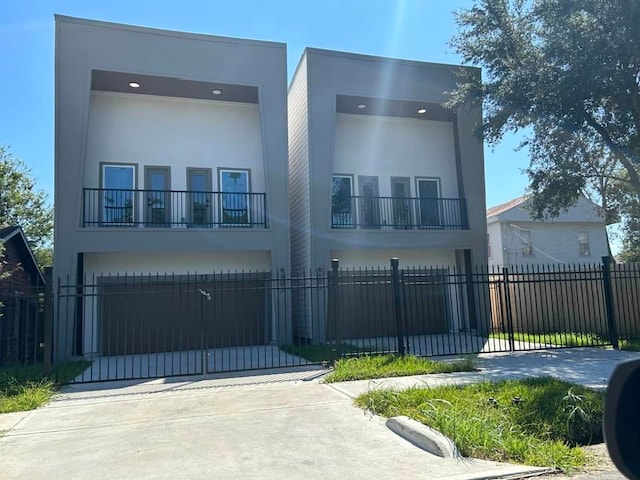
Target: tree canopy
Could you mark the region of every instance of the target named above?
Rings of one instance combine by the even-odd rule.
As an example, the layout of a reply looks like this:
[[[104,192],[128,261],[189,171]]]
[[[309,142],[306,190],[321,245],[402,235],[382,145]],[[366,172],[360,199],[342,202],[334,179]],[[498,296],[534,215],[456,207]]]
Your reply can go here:
[[[31,173],[22,160],[13,155],[7,148],[0,146],[0,225],[16,225],[22,228],[40,266],[51,265],[51,249],[53,226],[53,210],[44,191],[36,189],[34,180]]]
[[[498,144],[505,132],[527,128],[530,134],[523,144],[529,148],[531,160],[528,170],[533,214],[538,217],[554,216],[575,203],[580,194],[596,194],[607,212],[615,206],[628,221],[632,206],[640,197],[640,3],[636,0],[478,0],[474,6],[456,13],[459,31],[451,43],[466,62],[482,67],[484,78],[463,77],[452,97],[452,105],[460,105],[469,100],[484,101],[484,119],[479,131],[490,144]]]

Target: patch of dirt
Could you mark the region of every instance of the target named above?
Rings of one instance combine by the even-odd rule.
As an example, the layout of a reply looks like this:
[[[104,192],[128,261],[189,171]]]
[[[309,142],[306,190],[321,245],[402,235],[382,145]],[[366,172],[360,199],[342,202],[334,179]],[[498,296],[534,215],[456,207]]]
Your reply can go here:
[[[582,447],[587,455],[587,464],[578,471],[571,474],[572,475],[558,474],[544,475],[536,478],[542,480],[561,480],[565,479],[578,480],[602,479],[603,478],[612,479],[617,478],[624,479],[625,477],[620,474],[610,458],[605,443]]]

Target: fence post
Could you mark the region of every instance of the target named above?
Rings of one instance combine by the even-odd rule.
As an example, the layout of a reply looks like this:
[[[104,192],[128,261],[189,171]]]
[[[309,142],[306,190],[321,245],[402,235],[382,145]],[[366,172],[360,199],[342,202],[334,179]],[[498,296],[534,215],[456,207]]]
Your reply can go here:
[[[400,356],[405,356],[404,334],[403,327],[402,304],[402,300],[400,296],[400,289],[399,268],[398,270],[399,260],[397,257],[391,258],[392,280],[393,294],[394,298],[395,314],[397,340],[398,352]]]
[[[205,318],[205,300],[210,300],[211,294],[199,287],[196,293],[200,295],[200,302],[201,306],[200,310],[201,330],[200,328],[201,344],[201,351],[202,375],[208,375],[208,343]],[[201,285],[206,286],[206,275],[205,280]]]
[[[613,302],[613,294],[611,278],[611,262],[612,258],[609,256],[602,256],[603,287],[607,320],[610,340],[614,349],[619,349],[619,342],[616,324],[615,312]]]
[[[507,324],[508,339],[509,343],[509,348],[511,352],[515,351],[515,343],[514,334],[512,313],[510,297],[510,289],[509,274],[508,267],[503,267],[502,272],[504,291],[504,296],[505,320]]]
[[[338,299],[337,300],[338,292],[338,281],[339,259],[332,259],[331,263],[330,284],[330,290],[329,294],[332,301],[332,307],[329,312],[331,316],[330,320],[332,327],[335,345],[331,350],[331,356],[330,360],[332,365],[341,357],[341,344],[338,331],[338,317],[337,313]]]
[[[52,365],[53,337],[53,292],[52,267],[45,267],[44,270],[45,281],[44,298],[44,326],[44,343],[43,347],[44,363],[44,372],[47,376],[50,374]]]
[[[477,306],[473,282],[473,277],[471,257],[471,251],[468,249],[464,249],[464,260],[465,278],[467,298],[469,317],[469,329],[478,328],[478,323]]]

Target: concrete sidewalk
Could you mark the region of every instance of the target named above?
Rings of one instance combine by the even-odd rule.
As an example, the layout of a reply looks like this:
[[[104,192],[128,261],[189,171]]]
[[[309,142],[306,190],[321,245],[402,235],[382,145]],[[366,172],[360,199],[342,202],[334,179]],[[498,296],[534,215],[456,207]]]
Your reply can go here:
[[[440,375],[325,385],[317,378],[325,371],[314,368],[279,370],[256,375],[248,374],[80,385],[67,388],[47,406],[31,412],[13,415],[4,424],[0,414],[0,429],[8,427],[9,431],[0,440],[0,476],[4,479],[32,478],[98,479],[223,478],[272,479],[381,478],[446,478],[450,480],[513,477],[537,471],[527,467],[472,460],[457,461],[441,459],[424,452],[388,430],[381,419],[365,414],[353,406],[351,397],[364,389],[386,385],[396,387],[418,383],[463,382],[541,374],[551,374],[583,383],[602,386],[615,364],[626,359],[640,358],[640,354],[586,349],[575,349],[523,354],[481,356],[482,371],[469,374]]]
[[[569,348],[539,351],[503,353],[479,354],[477,362],[480,371],[445,374],[420,375],[336,383],[330,385],[344,394],[355,397],[371,389],[387,388],[392,389],[402,389],[418,386],[436,386],[446,384],[465,384],[527,377],[550,376],[596,389],[605,388],[609,378],[616,365],[622,362],[640,358],[640,352],[631,352],[592,348]]]

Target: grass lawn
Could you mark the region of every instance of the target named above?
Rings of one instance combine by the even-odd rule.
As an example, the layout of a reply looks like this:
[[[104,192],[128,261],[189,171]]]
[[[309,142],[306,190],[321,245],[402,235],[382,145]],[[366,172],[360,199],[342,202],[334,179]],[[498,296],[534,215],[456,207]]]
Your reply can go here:
[[[608,340],[596,334],[592,333],[557,332],[540,334],[531,334],[519,332],[514,332],[514,340],[517,341],[548,344],[560,346],[574,347],[591,346],[603,346],[611,344]],[[619,338],[619,350],[636,351],[640,351],[640,339],[635,339]],[[489,336],[493,338],[508,339],[509,337],[507,333],[492,332]]]
[[[610,342],[596,334],[591,333],[558,332],[533,334],[518,332],[514,332],[514,340],[524,342],[549,344],[551,345],[572,347],[591,346],[597,346],[606,345]],[[509,339],[508,333],[492,332],[489,337],[503,339]]]
[[[281,350],[287,353],[303,358],[312,363],[328,362],[332,360],[332,351],[338,347],[333,344],[321,344],[295,345],[287,344],[280,347]],[[366,351],[362,349],[347,343],[342,343],[340,347],[342,354],[357,354]],[[338,355],[333,352],[334,357]]]
[[[553,378],[530,378],[492,383],[488,382],[463,386],[445,386],[433,388],[414,388],[402,391],[378,390],[366,393],[356,399],[356,404],[362,408],[386,417],[405,415],[438,430],[452,439],[463,456],[549,467],[569,472],[585,464],[587,458],[580,445],[602,442],[602,414],[605,394]]]
[[[45,377],[43,365],[36,365],[28,367],[20,367],[0,369],[0,414],[12,412],[32,410],[46,403],[57,390],[58,386],[71,380],[83,371],[91,364],[87,361],[74,361],[64,363],[54,366],[50,375]]]
[[[337,361],[332,372],[325,377],[326,383],[345,381],[424,374],[447,373],[474,370],[474,360],[469,357],[461,360],[449,361],[434,361],[409,355],[402,357],[394,355],[381,355],[377,356],[365,356],[357,358],[343,359]]]
[[[636,339],[635,340],[629,339],[620,339],[619,342],[619,346],[620,350],[635,351],[640,351],[640,340]]]

